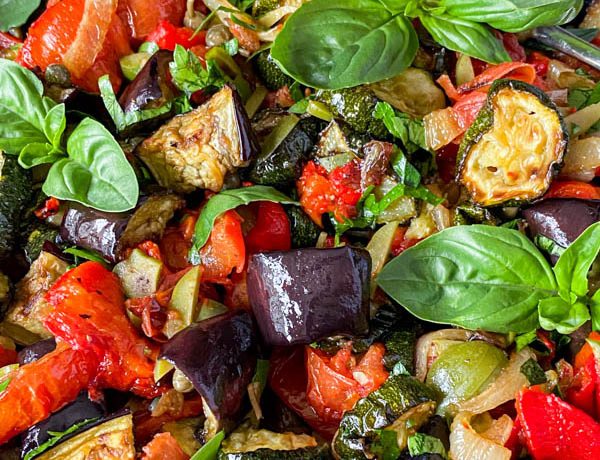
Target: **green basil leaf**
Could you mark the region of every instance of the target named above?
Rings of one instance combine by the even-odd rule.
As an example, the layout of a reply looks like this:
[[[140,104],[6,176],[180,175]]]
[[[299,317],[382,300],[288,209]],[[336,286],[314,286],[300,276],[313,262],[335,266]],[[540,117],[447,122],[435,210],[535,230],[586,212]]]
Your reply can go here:
[[[39,0],[0,0],[0,31],[5,32],[14,27],[18,27],[26,23],[27,20],[31,15],[40,5],[41,1]]]
[[[61,103],[61,104],[54,106],[47,114],[44,120],[43,130],[46,137],[56,149],[61,149],[61,144],[62,136],[66,127],[66,122],[65,105]]]
[[[568,247],[564,251],[553,268],[559,288],[559,293],[563,299],[569,301],[572,293],[578,298],[585,296],[588,292],[588,273],[592,264],[600,251],[600,221],[589,227]]]
[[[307,86],[324,89],[340,89],[378,81],[396,76],[412,63],[418,47],[418,38],[414,29],[407,18],[386,8],[383,2],[375,0],[313,0],[304,4],[288,19],[271,48],[271,55],[285,73]],[[388,5],[394,2],[386,1]]]
[[[24,147],[31,143],[46,143],[47,139],[44,133],[45,119],[49,111],[55,104],[46,98],[42,98],[43,86],[39,79],[30,71],[16,63],[5,59],[0,59],[0,148],[6,152],[15,155],[19,154]]]
[[[398,434],[392,429],[380,429],[375,431],[376,437],[368,449],[379,459],[384,460],[394,460],[399,458],[401,451],[398,445]]]
[[[590,309],[592,324],[592,329],[595,331],[600,331],[600,289],[590,298]]]
[[[537,330],[535,329],[529,332],[519,335],[515,338],[516,350],[518,352],[520,351],[531,343],[536,340],[537,336]]]
[[[520,232],[506,228],[481,225],[452,227],[430,237],[404,252],[387,264],[377,278],[377,283],[388,295],[418,318],[436,323],[450,324],[471,329],[479,329],[503,333],[526,333],[538,327],[537,305],[540,300],[557,294],[557,288],[553,273],[548,263],[534,245]]]
[[[189,254],[190,261],[195,264],[199,263],[199,251],[206,243],[212,230],[216,218],[225,212],[250,203],[258,201],[269,201],[287,204],[299,204],[274,188],[269,186],[255,185],[253,186],[227,190],[222,191],[211,198],[202,209],[195,227],[192,247]]]
[[[579,110],[593,104],[600,102],[600,82],[598,82],[593,89],[589,89],[577,88],[569,89],[568,98],[569,106],[573,107]]]
[[[61,199],[75,201],[102,211],[113,212],[119,212],[131,209],[137,204],[139,188],[135,172],[127,160],[121,148],[109,132],[101,124],[87,117],[78,125],[69,138],[67,144],[67,150],[69,157],[60,160],[53,165],[43,186],[43,190],[47,195]]]
[[[401,140],[406,150],[409,154],[421,149],[428,150],[425,140],[425,132],[422,120],[415,119],[406,114],[399,111],[395,111],[391,105],[385,102],[378,102],[372,117],[383,121],[388,131],[395,137]]]
[[[408,438],[408,449],[411,456],[416,457],[425,454],[438,454],[446,459],[447,457],[447,452],[441,440],[435,437],[421,433],[416,433]]]
[[[591,318],[587,305],[578,301],[571,303],[558,296],[555,296],[540,300],[538,307],[540,326],[548,331],[555,330],[562,334],[569,334],[575,331]]]
[[[421,182],[421,175],[417,169],[413,165],[409,163],[405,155],[398,149],[397,149],[391,161],[392,168],[398,177],[399,183],[412,187],[418,187]]]
[[[219,449],[224,438],[225,434],[223,430],[221,430],[211,439],[198,450],[189,460],[216,460]]]
[[[63,253],[69,254],[75,256],[75,264],[77,265],[83,261],[94,261],[102,264],[108,267],[108,262],[100,255],[96,252],[82,248],[74,247],[69,247],[71,248],[64,249]]]
[[[447,14],[466,20],[488,24],[494,28],[508,32],[519,32],[541,26],[548,26],[564,24],[574,19],[583,6],[583,0],[442,0],[440,6],[444,7]]]
[[[429,32],[436,42],[447,48],[490,63],[495,64],[511,60],[503,45],[492,33],[486,26],[470,21],[447,15],[435,16],[425,14],[418,16],[422,24]]]
[[[36,457],[58,443],[62,439],[66,436],[77,431],[86,426],[99,420],[99,418],[94,418],[90,419],[86,419],[71,426],[62,432],[48,431],[50,438],[36,448],[29,451],[27,453],[23,458],[23,460],[30,460]]]
[[[221,88],[226,82],[226,78],[219,68],[215,61],[209,59],[206,63],[206,70],[202,65],[198,57],[192,52],[187,50],[180,45],[176,45],[174,53],[174,61],[169,64],[170,71],[174,85],[189,96],[196,91],[212,87],[215,88]]]
[[[63,152],[54,148],[53,146],[47,143],[31,143],[24,147],[19,155],[18,162],[24,168],[28,169],[41,164],[50,163],[57,161],[64,156]]]

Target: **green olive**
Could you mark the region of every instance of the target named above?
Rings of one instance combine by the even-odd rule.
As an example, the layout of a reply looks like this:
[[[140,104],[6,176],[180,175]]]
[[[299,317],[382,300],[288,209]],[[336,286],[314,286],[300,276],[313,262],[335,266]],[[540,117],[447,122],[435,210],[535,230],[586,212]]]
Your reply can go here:
[[[427,383],[433,386],[443,395],[443,399],[438,408],[439,413],[446,413],[452,404],[469,399],[478,394],[490,383],[496,378],[498,374],[508,361],[503,351],[494,346],[482,341],[471,341],[452,345],[445,350],[432,365],[427,376]]]

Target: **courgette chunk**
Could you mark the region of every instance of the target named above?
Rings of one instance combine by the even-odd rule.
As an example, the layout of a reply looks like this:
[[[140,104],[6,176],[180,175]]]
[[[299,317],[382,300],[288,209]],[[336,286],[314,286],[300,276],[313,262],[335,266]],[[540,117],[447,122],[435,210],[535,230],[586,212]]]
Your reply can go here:
[[[461,144],[458,157],[458,179],[468,191],[474,203],[484,206],[493,206],[505,203],[530,201],[543,195],[547,190],[562,160],[568,140],[568,134],[562,118],[553,102],[540,90],[533,86],[523,82],[510,80],[498,80],[492,86],[488,94],[487,101],[476,120],[466,134]]]
[[[398,449],[403,450],[406,446],[408,437],[413,434],[432,416],[436,406],[437,394],[433,389],[413,377],[406,375],[393,375],[385,382],[383,386],[358,402],[352,410],[345,413],[333,441],[334,458],[346,460],[358,460],[379,458],[372,448],[380,443],[382,430],[393,430],[396,434]]]

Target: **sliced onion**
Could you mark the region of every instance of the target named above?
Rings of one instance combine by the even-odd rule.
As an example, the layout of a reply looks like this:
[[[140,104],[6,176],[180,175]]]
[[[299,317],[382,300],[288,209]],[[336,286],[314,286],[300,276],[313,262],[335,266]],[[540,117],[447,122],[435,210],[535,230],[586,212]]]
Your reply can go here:
[[[577,139],[571,142],[564,160],[564,165],[560,172],[561,178],[576,180],[588,182],[595,178],[597,168],[600,167],[600,137],[588,137],[581,139]]]
[[[521,373],[521,366],[530,359],[536,359],[533,351],[529,348],[525,348],[512,356],[508,364],[502,371],[492,384],[476,396],[466,401],[457,404],[459,411],[467,411],[476,414],[480,414],[495,408],[502,404],[515,398],[516,393],[524,387],[528,385],[528,381],[524,374]]]
[[[441,329],[421,336],[417,342],[416,347],[415,357],[416,377],[421,381],[425,381],[429,367],[437,357],[431,355],[432,342],[445,340],[450,341],[458,341],[462,342],[472,340],[482,340],[492,344],[501,348],[505,348],[508,344],[504,335],[460,329]]]
[[[293,13],[298,9],[298,6],[287,5],[275,9],[268,12],[259,18],[258,17],[258,21],[263,27],[269,28],[280,21],[284,17]]]
[[[590,89],[594,87],[595,83],[590,79],[576,73],[575,69],[568,66],[562,62],[557,60],[550,60],[548,67],[547,79],[555,86],[558,88],[565,88],[572,89],[577,88]]]
[[[448,107],[440,110],[435,110],[427,115],[423,118],[426,144],[430,150],[437,150],[447,145],[463,133],[464,131],[460,124],[456,114],[452,107]]]
[[[504,446],[509,439],[511,435],[513,428],[514,423],[512,419],[508,415],[504,414],[498,419],[492,420],[490,426],[484,431],[480,433],[480,435],[500,445]]]
[[[568,107],[568,89],[559,89],[547,92],[548,97],[559,107]]]
[[[470,422],[473,414],[461,412],[455,418],[452,424],[450,436],[450,457],[454,459],[467,460],[510,460],[512,452],[500,444],[477,433],[470,424]]]
[[[577,135],[581,136],[587,132],[592,126],[600,120],[600,102],[581,109],[565,118],[565,122],[571,131],[573,131],[573,127],[577,125]]]

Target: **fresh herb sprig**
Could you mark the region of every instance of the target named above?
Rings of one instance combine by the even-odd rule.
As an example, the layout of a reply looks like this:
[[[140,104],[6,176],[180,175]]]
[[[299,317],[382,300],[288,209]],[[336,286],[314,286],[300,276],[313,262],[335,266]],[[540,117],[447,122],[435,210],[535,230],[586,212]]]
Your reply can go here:
[[[169,65],[172,81],[175,86],[189,96],[199,90],[210,88],[221,88],[227,81],[226,77],[214,60],[207,60],[205,69],[202,65],[198,57],[192,52],[177,44],[174,53],[174,59]]]
[[[90,118],[86,118],[77,125],[64,144],[63,134],[67,123],[64,104],[58,104],[43,95],[43,85],[32,72],[9,60],[0,59],[0,149],[11,155],[18,155],[21,166],[27,168],[46,163],[52,164],[42,188],[47,195],[62,199],[75,201],[102,211],[117,212],[132,209],[137,203],[139,188],[134,170],[127,160],[120,146],[102,124]]]
[[[304,4],[289,18],[273,44],[271,55],[285,72],[306,86],[325,89],[337,89],[375,82],[396,76],[412,63],[418,49],[418,36],[410,20],[417,18],[439,44],[445,47],[491,63],[499,63],[510,59],[500,40],[496,38],[488,26],[507,32],[518,32],[541,26],[559,25],[571,21],[582,7],[582,0],[338,0],[313,0]]]
[[[600,222],[589,227],[562,254],[553,268],[533,243],[519,231],[501,227],[478,225],[453,227],[430,237],[399,255],[384,267],[377,279],[378,284],[387,294],[417,317],[431,322],[502,333],[512,332],[533,335],[532,331],[539,327],[565,334],[573,332],[591,318],[594,330],[600,330],[600,290],[590,297],[587,277],[589,269],[600,251]]]

